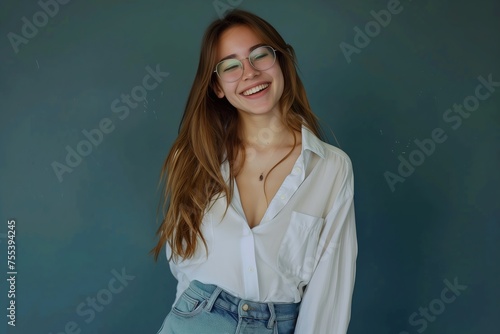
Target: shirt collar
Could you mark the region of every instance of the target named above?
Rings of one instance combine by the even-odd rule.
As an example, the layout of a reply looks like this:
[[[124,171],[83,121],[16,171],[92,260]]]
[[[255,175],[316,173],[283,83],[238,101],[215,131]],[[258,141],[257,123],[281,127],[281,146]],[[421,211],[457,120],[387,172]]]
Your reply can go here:
[[[307,150],[311,151],[319,156],[324,159],[325,157],[325,149],[323,143],[314,133],[309,130],[306,126],[302,125],[302,153]]]
[[[323,159],[325,158],[325,148],[322,141],[310,130],[306,126],[302,125],[302,132],[301,130],[302,142],[301,156],[304,160],[304,152],[307,151],[313,152]],[[221,167],[222,174],[224,179],[228,182],[229,174],[229,163],[225,160]]]

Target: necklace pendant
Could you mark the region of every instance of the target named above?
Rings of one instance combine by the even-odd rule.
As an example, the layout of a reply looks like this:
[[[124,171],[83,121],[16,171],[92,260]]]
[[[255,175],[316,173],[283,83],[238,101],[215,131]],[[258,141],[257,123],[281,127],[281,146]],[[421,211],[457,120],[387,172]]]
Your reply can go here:
[[[262,181],[263,179],[263,173],[261,173],[259,177],[259,181]]]

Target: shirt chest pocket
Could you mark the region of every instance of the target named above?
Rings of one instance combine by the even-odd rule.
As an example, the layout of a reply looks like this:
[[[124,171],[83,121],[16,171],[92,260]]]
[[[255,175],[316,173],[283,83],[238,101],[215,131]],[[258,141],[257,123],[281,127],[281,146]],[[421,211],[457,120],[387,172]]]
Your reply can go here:
[[[278,269],[289,278],[297,282],[304,282],[308,283],[315,269],[319,259],[318,246],[320,233],[324,222],[323,218],[309,215],[293,211],[291,215],[290,221],[278,251]]]

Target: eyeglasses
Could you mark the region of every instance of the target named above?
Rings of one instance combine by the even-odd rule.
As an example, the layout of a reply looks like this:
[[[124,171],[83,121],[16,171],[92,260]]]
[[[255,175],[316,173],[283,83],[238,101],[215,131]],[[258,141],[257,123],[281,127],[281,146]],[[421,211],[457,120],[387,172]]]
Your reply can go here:
[[[261,46],[252,51],[247,58],[239,59],[227,59],[220,62],[216,65],[215,72],[222,81],[229,82],[234,82],[240,79],[243,74],[243,64],[241,60],[248,59],[251,66],[258,71],[263,71],[269,69],[274,65],[276,57],[275,49],[269,46]]]

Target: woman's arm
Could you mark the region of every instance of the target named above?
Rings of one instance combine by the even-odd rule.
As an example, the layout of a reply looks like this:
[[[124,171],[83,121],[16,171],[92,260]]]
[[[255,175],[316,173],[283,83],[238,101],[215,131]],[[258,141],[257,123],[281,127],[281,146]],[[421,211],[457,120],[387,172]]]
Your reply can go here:
[[[347,334],[351,311],[351,302],[355,279],[357,251],[357,244],[353,196],[351,195],[339,206],[333,208],[326,218],[326,225],[337,231],[332,231],[332,237],[316,268],[303,296],[295,331],[296,334]]]

